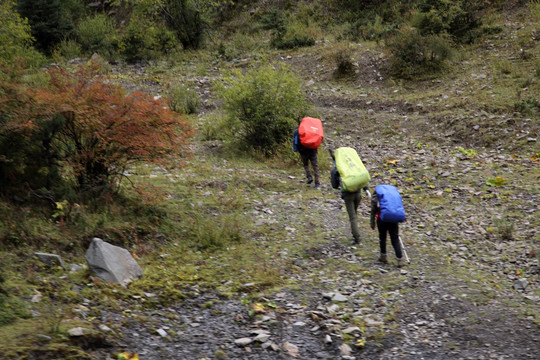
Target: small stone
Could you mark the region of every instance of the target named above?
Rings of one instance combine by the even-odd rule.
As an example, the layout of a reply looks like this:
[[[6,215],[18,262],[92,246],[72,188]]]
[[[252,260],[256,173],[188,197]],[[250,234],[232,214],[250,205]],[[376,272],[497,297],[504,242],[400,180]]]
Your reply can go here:
[[[361,329],[358,327],[349,327],[345,329],[344,328],[343,333],[348,334],[357,333],[355,332],[361,333]]]
[[[246,337],[244,338],[240,338],[235,340],[234,343],[239,346],[241,346],[243,347],[248,345],[252,343],[254,341],[250,338]]]
[[[347,344],[342,344],[339,348],[342,356],[350,356],[352,352],[352,348]]]
[[[289,342],[285,342],[283,345],[283,349],[288,353],[288,355],[294,358],[298,358],[300,354],[299,355],[299,350],[297,346]]]
[[[524,290],[527,288],[528,284],[528,280],[526,278],[523,278],[516,280],[513,285],[513,288],[516,290]]]
[[[342,302],[346,302],[348,300],[347,297],[339,293],[336,293],[332,298],[333,301]]]
[[[262,334],[264,333],[257,335],[253,340],[253,341],[258,342],[264,343],[268,341],[268,339],[272,336],[269,334]]]
[[[99,324],[99,329],[104,332],[109,332],[113,330],[107,326],[103,324],[101,324],[100,326]]]
[[[168,335],[166,331],[162,329],[157,329],[156,332],[162,337],[167,337],[167,335]]]
[[[328,344],[332,343],[332,339],[330,335],[327,334],[325,337],[325,343]]]
[[[78,337],[82,336],[89,331],[88,329],[81,327],[77,327],[69,330],[68,331],[68,335],[72,337]]]

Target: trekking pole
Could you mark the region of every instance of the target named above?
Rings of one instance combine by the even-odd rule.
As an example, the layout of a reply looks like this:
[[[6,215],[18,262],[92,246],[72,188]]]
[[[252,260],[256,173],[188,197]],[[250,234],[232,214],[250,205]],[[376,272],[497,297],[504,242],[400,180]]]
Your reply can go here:
[[[402,241],[401,236],[399,236],[399,240],[401,248],[405,257],[405,260],[408,262],[406,263],[410,263],[410,260],[408,256]]]

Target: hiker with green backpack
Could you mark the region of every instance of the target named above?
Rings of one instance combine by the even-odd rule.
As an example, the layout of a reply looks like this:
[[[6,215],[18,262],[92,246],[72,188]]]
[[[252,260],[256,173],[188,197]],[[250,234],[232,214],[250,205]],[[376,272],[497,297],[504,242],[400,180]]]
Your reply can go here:
[[[380,256],[378,260],[383,263],[388,263],[386,248],[386,243],[387,233],[390,235],[391,243],[396,255],[398,268],[404,266],[403,255],[408,259],[402,247],[402,243],[399,234],[399,223],[405,220],[405,213],[401,197],[396,187],[392,185],[377,185],[371,201],[370,226],[374,231],[376,222],[379,233]]]
[[[341,188],[341,196],[345,203],[351,227],[353,238],[352,245],[359,244],[361,240],[358,225],[358,221],[357,212],[359,204],[361,200],[361,190],[364,190],[370,196],[367,185],[370,180],[369,173],[355,150],[349,147],[341,147],[333,151],[329,150],[331,156],[334,161],[335,165],[331,172],[331,186],[336,189]]]

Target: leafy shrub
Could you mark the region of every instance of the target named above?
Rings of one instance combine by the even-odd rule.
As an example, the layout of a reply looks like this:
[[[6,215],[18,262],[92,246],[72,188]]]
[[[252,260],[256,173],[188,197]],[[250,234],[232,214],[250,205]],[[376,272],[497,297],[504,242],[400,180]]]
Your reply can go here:
[[[290,49],[307,46],[313,46],[315,43],[314,31],[311,27],[306,25],[302,22],[294,21],[287,24],[283,30],[279,31],[275,31],[271,40],[271,45],[279,49]]]
[[[354,39],[360,39],[376,41],[386,38],[391,35],[396,35],[398,28],[398,23],[392,23],[388,24],[383,22],[383,18],[377,14],[374,19],[368,18],[358,18],[353,23],[348,26],[348,30],[345,34],[346,37]]]
[[[120,51],[128,62],[134,62],[155,59],[176,48],[179,44],[178,40],[173,32],[149,19],[140,17],[132,17],[129,24],[124,31],[124,33],[120,42]]]
[[[18,0],[18,11],[21,16],[28,19],[31,29],[32,36],[35,38],[38,48],[48,52],[65,37],[69,35],[73,29],[73,25],[70,19],[66,8],[61,0]]]
[[[390,66],[392,74],[397,77],[406,78],[411,78],[437,72],[443,69],[446,62],[452,54],[452,50],[448,40],[444,36],[434,35],[422,36],[417,30],[406,28],[401,30],[399,34],[389,39],[386,46],[390,53]]]
[[[239,138],[240,144],[248,148],[260,151],[267,155],[274,153],[278,146],[291,137],[292,132],[297,125],[296,120],[299,116],[304,115],[308,107],[301,89],[301,81],[285,65],[281,64],[275,67],[268,65],[248,71],[244,76],[239,70],[235,72],[225,80],[225,84],[218,85],[218,93],[223,102],[223,107],[228,115],[228,122],[231,129]]]
[[[333,74],[337,77],[351,76],[354,72],[354,66],[351,59],[351,49],[346,46],[340,46],[342,47],[337,47],[336,51],[333,56],[336,64],[336,68]]]
[[[413,24],[423,36],[432,35],[437,35],[445,33],[449,34],[457,40],[464,43],[469,43],[473,41],[478,34],[475,30],[481,25],[477,12],[481,9],[483,5],[481,1],[442,0],[425,0],[419,4],[420,11],[413,20]]]
[[[58,62],[60,58],[69,59],[73,59],[82,55],[82,48],[80,44],[76,41],[71,39],[63,39],[57,46],[53,52],[53,58]]]
[[[201,15],[201,11],[197,8],[195,0],[166,0],[161,13],[171,30],[172,28],[185,49],[198,49],[202,43],[205,24]]]
[[[540,102],[536,99],[528,99],[520,101],[514,104],[514,109],[519,112],[525,115],[530,115],[539,114],[540,112]]]
[[[111,59],[117,51],[118,43],[118,36],[113,20],[104,14],[97,14],[80,21],[76,28],[75,32],[78,42],[81,46],[84,53],[90,55],[97,53],[106,58]]]
[[[31,30],[29,25],[27,19],[23,18],[15,11],[15,0],[0,1],[0,22],[1,26],[0,35],[0,62],[13,63],[16,59],[25,58],[29,65],[39,66],[44,62],[44,58],[32,48],[33,39],[31,35]]]
[[[159,100],[139,92],[128,94],[120,87],[113,85],[98,75],[99,68],[95,66],[81,66],[73,74],[62,68],[55,68],[48,71],[50,79],[47,85],[39,88],[28,87],[3,81],[0,85],[5,91],[0,92],[0,113],[3,121],[0,130],[0,148],[10,150],[0,161],[0,174],[3,188],[20,186],[24,183],[33,188],[42,187],[49,189],[56,183],[68,183],[79,191],[87,191],[93,194],[111,187],[120,181],[127,166],[140,161],[161,163],[174,160],[168,156],[176,152],[183,146],[191,132],[190,126],[167,107]]]
[[[192,114],[196,113],[200,102],[199,96],[198,92],[189,88],[183,84],[180,83],[172,88],[169,92],[170,99],[169,103],[169,107],[174,111],[181,114]]]

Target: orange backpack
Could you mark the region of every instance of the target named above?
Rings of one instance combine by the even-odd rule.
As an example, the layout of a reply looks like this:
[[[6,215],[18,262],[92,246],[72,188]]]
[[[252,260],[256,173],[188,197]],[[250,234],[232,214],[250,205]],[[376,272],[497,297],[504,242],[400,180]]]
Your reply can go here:
[[[324,138],[324,134],[321,120],[316,118],[304,117],[300,123],[298,130],[300,142],[303,147],[310,149],[317,149]]]

